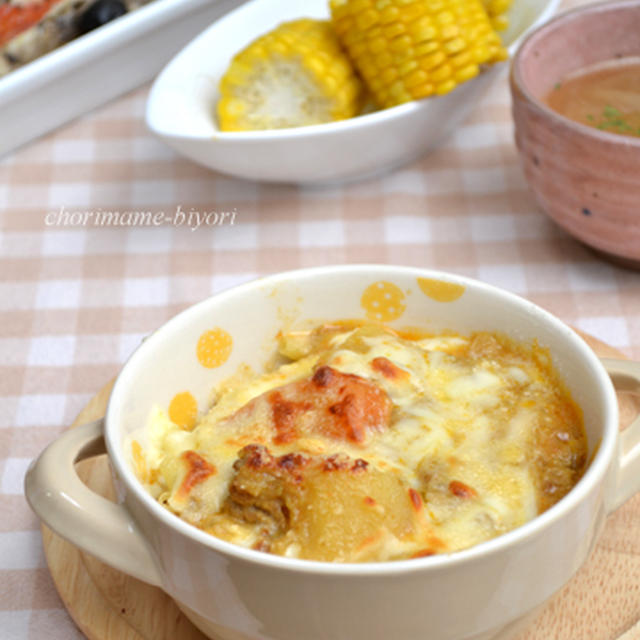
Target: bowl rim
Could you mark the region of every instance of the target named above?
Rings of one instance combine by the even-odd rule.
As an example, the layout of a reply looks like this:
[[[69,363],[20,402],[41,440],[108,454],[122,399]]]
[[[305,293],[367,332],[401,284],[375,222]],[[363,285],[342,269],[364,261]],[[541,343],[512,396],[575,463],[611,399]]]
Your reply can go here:
[[[600,1],[570,9],[561,13],[532,30],[520,42],[515,53],[512,58],[509,75],[512,96],[515,105],[516,93],[520,93],[529,105],[548,118],[556,121],[577,135],[588,138],[592,138],[598,142],[640,148],[640,137],[628,136],[612,133],[589,126],[571,119],[548,106],[543,100],[536,97],[530,92],[522,76],[521,63],[526,56],[533,40],[544,35],[548,31],[552,31],[582,15],[589,14],[596,14],[624,9],[640,9],[640,0],[600,0]]]
[[[110,396],[104,421],[104,437],[110,461],[127,491],[131,493],[149,514],[174,531],[214,552],[253,565],[297,573],[353,577],[402,575],[419,571],[438,571],[481,560],[485,557],[517,547],[557,522],[578,506],[604,478],[617,450],[618,436],[618,407],[613,384],[600,360],[586,343],[569,327],[554,315],[522,297],[500,288],[469,277],[443,271],[407,266],[379,264],[343,264],[286,271],[255,279],[210,296],[176,314],[145,339],[131,355],[117,377]],[[360,273],[370,275],[372,271],[380,277],[399,275],[439,279],[469,286],[536,314],[541,323],[552,326],[555,333],[560,334],[585,361],[588,367],[596,374],[604,401],[603,430],[594,448],[589,466],[578,482],[560,501],[528,522],[506,533],[463,550],[425,557],[382,562],[338,563],[285,557],[249,549],[215,537],[186,522],[160,505],[145,489],[125,460],[115,421],[120,396],[125,396],[131,363],[137,361],[163,339],[165,331],[202,313],[214,300],[220,305],[232,297],[242,296],[256,288],[337,273]]]

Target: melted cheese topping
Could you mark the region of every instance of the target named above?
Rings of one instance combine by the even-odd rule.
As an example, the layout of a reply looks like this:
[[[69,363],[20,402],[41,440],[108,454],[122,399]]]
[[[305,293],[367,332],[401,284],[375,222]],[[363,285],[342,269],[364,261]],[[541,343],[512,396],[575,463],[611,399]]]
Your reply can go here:
[[[218,389],[215,403],[190,432],[174,424],[160,408],[154,409],[145,433],[135,435],[133,461],[142,482],[167,508],[193,524],[243,546],[265,549],[262,506],[250,505],[251,518],[234,503],[228,508],[242,448],[260,446],[275,457],[295,453],[317,460],[340,454],[351,460],[364,460],[370,470],[395,476],[409,492],[409,504],[414,503],[413,523],[399,533],[384,521],[355,551],[342,551],[317,558],[347,561],[383,560],[459,550],[491,538],[527,522],[565,494],[581,476],[586,458],[586,441],[580,413],[551,366],[547,352],[537,346],[516,345],[502,336],[492,334],[416,336],[407,339],[388,329],[368,326],[325,329],[280,336],[280,353],[296,359],[259,376],[245,369]],[[313,411],[326,411],[309,393],[320,369],[337,374],[337,386],[362,380],[390,401],[388,413],[378,413],[382,427],[372,422],[359,438],[342,437],[309,419]],[[288,556],[309,557],[300,538],[289,529],[277,543],[272,536],[267,549]],[[288,438],[277,438],[278,420],[287,418]],[[341,500],[337,500],[327,522],[340,521]],[[338,412],[336,404],[328,408],[332,420]],[[367,495],[373,509],[386,510]],[[371,407],[377,395],[364,401]]]

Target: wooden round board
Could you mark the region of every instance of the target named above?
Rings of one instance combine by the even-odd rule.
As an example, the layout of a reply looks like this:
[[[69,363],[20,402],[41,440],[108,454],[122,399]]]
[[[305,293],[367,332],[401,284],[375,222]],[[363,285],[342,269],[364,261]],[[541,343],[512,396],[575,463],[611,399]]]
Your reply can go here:
[[[531,627],[516,640],[635,640],[640,639],[640,493],[609,517],[603,534],[589,560],[568,585],[548,603]],[[43,525],[42,530],[44,549],[50,571],[61,598],[77,625],[90,640],[204,640],[205,636],[190,623],[170,597],[160,590],[119,572],[111,568],[70,544]],[[81,462],[78,466],[79,474],[92,490],[114,500],[110,466],[105,455]],[[80,413],[73,426],[103,417],[112,383],[101,390]],[[627,425],[640,410],[638,399],[626,394],[619,394],[622,427]],[[624,357],[620,352],[594,338],[582,335],[599,356]]]

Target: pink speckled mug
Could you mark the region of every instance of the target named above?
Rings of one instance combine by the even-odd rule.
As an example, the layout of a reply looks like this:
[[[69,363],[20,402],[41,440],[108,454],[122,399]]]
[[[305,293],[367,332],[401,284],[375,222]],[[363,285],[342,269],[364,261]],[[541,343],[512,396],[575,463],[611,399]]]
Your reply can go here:
[[[639,55],[638,38],[640,31],[640,0],[624,0],[590,5],[563,14],[536,30],[523,41],[513,60],[510,77],[516,140],[527,180],[540,206],[561,227],[586,244],[630,266],[640,267],[640,138],[617,135],[575,122],[552,110],[542,100],[556,84],[575,71],[600,62],[622,57]]]

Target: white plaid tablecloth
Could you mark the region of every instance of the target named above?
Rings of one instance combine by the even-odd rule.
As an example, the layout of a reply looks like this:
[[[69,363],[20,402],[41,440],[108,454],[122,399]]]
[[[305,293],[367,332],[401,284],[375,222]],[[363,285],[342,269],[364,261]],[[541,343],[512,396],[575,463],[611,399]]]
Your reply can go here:
[[[45,566],[38,523],[23,497],[23,477],[30,460],[71,423],[86,402],[115,375],[142,338],[186,306],[235,284],[275,271],[330,263],[379,262],[431,267],[475,277],[529,298],[566,321],[640,360],[640,274],[608,264],[560,230],[540,212],[526,187],[514,147],[507,82],[504,76],[459,130],[434,153],[381,178],[332,188],[303,188],[254,184],[215,174],[184,160],[152,137],[142,123],[147,88],[136,91],[30,145],[0,162],[0,529],[0,638],[66,640],[82,637],[64,609]],[[116,224],[107,212],[147,211],[162,224],[128,226],[124,214]],[[193,231],[187,223],[189,212],[195,226],[195,213],[210,213],[208,222]],[[214,224],[214,213],[228,213],[223,224]]]

